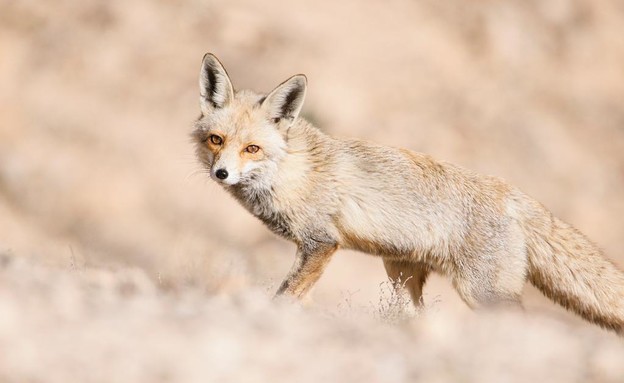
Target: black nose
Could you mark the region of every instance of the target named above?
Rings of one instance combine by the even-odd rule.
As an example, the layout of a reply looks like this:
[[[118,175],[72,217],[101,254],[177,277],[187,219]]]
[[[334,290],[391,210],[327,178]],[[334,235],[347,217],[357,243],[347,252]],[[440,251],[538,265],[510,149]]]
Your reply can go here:
[[[223,169],[218,169],[215,174],[216,174],[216,177],[222,180],[226,179],[228,177],[228,173],[227,170]]]

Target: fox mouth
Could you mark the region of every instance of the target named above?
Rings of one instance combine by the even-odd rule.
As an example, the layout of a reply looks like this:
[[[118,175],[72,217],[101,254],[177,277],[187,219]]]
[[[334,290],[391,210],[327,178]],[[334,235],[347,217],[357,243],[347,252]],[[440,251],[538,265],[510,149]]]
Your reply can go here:
[[[228,179],[222,180],[211,174],[211,178],[219,184],[225,186],[231,186],[236,184],[240,182],[238,180]]]
[[[210,177],[215,181],[220,184],[224,186],[232,186],[239,183],[242,179],[240,177],[234,174],[229,174],[224,178],[220,178],[217,174],[218,170],[216,171],[210,171]]]

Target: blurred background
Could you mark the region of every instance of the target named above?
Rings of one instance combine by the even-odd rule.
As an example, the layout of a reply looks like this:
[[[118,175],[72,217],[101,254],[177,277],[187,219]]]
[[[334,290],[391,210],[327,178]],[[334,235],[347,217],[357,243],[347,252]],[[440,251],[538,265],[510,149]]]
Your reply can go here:
[[[407,148],[508,180],[595,240],[620,267],[624,265],[624,3],[620,0],[414,1],[402,0],[285,2],[170,0],[86,0],[20,1],[0,0],[0,251],[54,265],[82,265],[114,269],[140,267],[153,279],[173,288],[190,284],[211,291],[235,291],[253,287],[272,292],[293,262],[294,246],[274,236],[199,170],[189,138],[192,123],[199,113],[197,76],[203,53],[214,52],[226,66],[235,87],[266,92],[294,73],[306,73],[310,83],[303,114],[329,134]],[[380,259],[343,251],[337,253],[311,299],[315,306],[336,307],[347,295],[358,305],[373,301],[385,276]],[[435,277],[426,290],[425,300],[444,310],[466,310],[446,281]],[[528,309],[557,310],[531,289],[527,289]]]

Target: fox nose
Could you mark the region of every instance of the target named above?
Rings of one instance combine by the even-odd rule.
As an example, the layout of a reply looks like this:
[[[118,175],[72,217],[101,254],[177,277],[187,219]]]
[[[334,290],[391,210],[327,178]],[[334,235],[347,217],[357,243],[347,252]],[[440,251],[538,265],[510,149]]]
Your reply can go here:
[[[228,174],[227,170],[223,169],[218,169],[215,174],[218,179],[225,180],[228,176]]]

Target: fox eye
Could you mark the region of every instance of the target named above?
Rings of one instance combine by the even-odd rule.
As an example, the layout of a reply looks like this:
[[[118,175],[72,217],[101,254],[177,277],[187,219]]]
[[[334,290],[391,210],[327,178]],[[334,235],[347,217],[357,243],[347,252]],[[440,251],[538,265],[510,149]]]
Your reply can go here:
[[[216,145],[220,145],[223,143],[223,139],[220,136],[216,135],[212,134],[214,135],[210,135],[209,138],[211,142],[212,143]]]
[[[245,148],[246,153],[247,152],[253,154],[258,152],[260,148],[256,145],[250,145]]]

